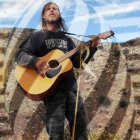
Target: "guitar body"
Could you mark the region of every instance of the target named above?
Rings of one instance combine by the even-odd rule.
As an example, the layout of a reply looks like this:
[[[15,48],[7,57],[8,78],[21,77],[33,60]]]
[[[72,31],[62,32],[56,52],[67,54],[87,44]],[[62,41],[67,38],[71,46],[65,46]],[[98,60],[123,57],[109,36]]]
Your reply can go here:
[[[15,76],[17,81],[20,86],[25,92],[26,96],[32,100],[36,101],[40,101],[46,98],[53,92],[55,88],[58,84],[61,78],[62,78],[66,75],[72,71],[72,67],[73,67],[72,63],[69,58],[63,61],[59,64],[50,68],[46,71],[45,77],[39,76],[41,75],[34,70],[34,69],[21,66],[17,65],[15,71]],[[57,50],[53,50],[46,55],[40,58],[46,60],[46,62],[52,61],[53,63],[53,60],[57,62],[56,60],[64,55],[65,54],[61,51],[56,49]]]

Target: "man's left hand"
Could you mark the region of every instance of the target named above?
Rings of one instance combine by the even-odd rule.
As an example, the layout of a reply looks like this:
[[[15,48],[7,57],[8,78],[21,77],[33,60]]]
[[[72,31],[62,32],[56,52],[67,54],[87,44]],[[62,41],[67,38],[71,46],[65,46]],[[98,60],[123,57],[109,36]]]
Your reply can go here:
[[[93,48],[97,47],[97,45],[101,42],[101,38],[100,40],[99,36],[93,36],[91,42],[92,40],[91,46],[89,46]]]

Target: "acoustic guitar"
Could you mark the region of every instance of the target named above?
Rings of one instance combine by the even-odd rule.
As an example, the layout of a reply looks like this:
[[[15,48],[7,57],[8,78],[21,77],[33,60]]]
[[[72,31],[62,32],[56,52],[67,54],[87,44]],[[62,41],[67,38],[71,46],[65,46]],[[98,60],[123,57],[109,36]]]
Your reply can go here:
[[[57,49],[53,50],[41,58],[42,59],[44,59],[49,64],[49,68],[44,72],[44,76],[43,76],[31,68],[25,67],[18,65],[16,65],[15,71],[15,75],[17,82],[19,85],[24,91],[24,92],[27,96],[29,98],[34,101],[39,101],[43,100],[48,97],[52,94],[59,82],[61,78],[65,77],[69,73],[71,73],[73,66],[73,65],[70,59],[69,58],[77,52],[82,49],[84,49],[83,45],[80,45],[65,54],[61,51]],[[112,31],[108,31],[100,34],[97,36],[101,39],[106,39],[114,35],[114,32]]]

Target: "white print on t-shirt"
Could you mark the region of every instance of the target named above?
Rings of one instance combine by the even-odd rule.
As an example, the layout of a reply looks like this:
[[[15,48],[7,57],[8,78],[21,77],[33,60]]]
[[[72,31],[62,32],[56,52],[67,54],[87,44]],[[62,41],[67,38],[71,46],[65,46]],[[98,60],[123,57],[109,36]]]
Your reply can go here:
[[[67,47],[67,41],[66,41],[62,39],[54,39],[53,38],[45,40],[45,43],[48,49],[58,48],[59,49],[66,49]]]

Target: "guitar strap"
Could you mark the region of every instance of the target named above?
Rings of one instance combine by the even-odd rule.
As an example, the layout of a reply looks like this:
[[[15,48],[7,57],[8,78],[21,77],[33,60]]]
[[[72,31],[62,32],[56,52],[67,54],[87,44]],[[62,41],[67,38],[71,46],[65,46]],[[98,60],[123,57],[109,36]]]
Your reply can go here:
[[[89,36],[79,35],[72,33],[61,31],[62,33],[70,35],[74,35],[78,37],[81,37],[79,36],[84,37],[92,38]]]
[[[74,119],[74,123],[72,131],[72,140],[75,140],[75,131],[76,127],[77,115],[78,107],[78,103],[80,91],[80,82],[81,78],[82,66],[82,52],[80,52],[80,65],[78,73],[79,73],[78,76],[79,74],[77,82],[78,87],[77,85],[78,89],[77,87],[77,93],[75,107]]]

